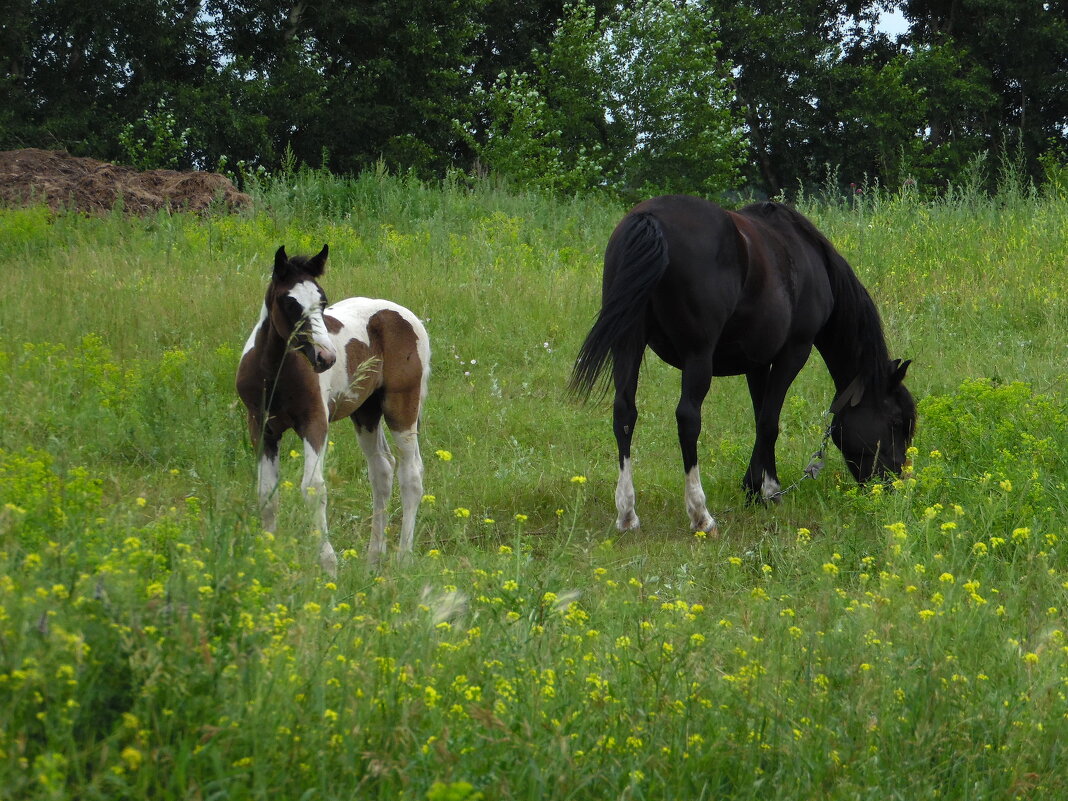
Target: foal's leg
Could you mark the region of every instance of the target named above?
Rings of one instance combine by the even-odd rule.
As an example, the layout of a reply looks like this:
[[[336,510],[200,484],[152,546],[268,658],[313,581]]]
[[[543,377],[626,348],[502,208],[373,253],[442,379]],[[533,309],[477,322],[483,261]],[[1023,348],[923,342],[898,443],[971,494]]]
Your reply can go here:
[[[417,426],[413,425],[409,429],[394,430],[393,434],[399,457],[398,481],[402,504],[403,515],[399,546],[399,553],[403,555],[410,554],[413,549],[415,524],[419,506],[423,496],[423,466],[419,446]]]
[[[415,523],[423,492],[423,466],[419,447],[418,426],[423,400],[422,380],[409,385],[385,391],[382,403],[383,415],[392,433],[398,453],[398,479],[403,515],[398,551],[401,556],[406,556],[413,550]]]
[[[697,443],[701,428],[701,406],[710,386],[712,376],[711,359],[703,356],[687,358],[682,373],[682,390],[676,412],[679,439],[686,479],[685,501],[692,529],[713,534],[718,532],[716,521],[708,511],[698,466]]]
[[[304,443],[304,472],[301,488],[306,501],[312,512],[315,523],[315,528],[321,538],[319,557],[321,567],[331,578],[336,577],[338,560],[335,552],[329,540],[327,522],[327,491],[323,473],[327,441],[327,431],[326,422],[319,424],[313,424],[300,433]]]
[[[380,561],[386,550],[385,528],[388,502],[392,489],[395,461],[385,438],[384,430],[380,423],[380,414],[371,415],[358,412],[353,415],[358,441],[366,459],[369,479],[372,491],[372,532],[368,552],[369,561],[374,564]]]
[[[613,408],[613,429],[617,443],[619,472],[615,494],[617,513],[616,527],[620,532],[639,528],[640,521],[635,511],[635,496],[631,465],[631,445],[637,414],[635,399],[641,356],[640,351],[636,356],[618,349],[613,351],[613,379],[615,387],[615,396]]]
[[[811,351],[811,345],[797,345],[784,348],[770,367],[747,374],[746,378],[754,409],[756,435],[751,459],[742,484],[750,498],[759,498],[765,501],[778,500],[781,487],[777,474],[775,448],[778,435],[781,412],[787,390],[806,362]]]
[[[279,505],[279,464],[278,439],[263,436],[261,442],[262,446],[258,466],[258,493],[262,526],[265,531],[275,532]]]

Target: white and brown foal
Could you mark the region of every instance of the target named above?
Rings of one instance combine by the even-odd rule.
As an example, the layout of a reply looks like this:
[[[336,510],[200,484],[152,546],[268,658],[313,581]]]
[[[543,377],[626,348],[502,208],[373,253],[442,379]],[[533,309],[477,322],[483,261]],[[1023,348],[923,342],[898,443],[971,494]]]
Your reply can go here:
[[[312,257],[287,257],[283,246],[276,251],[274,268],[259,319],[245,344],[237,374],[237,392],[247,408],[250,434],[259,454],[258,489],[264,529],[275,530],[279,497],[279,440],[292,427],[304,442],[303,494],[314,514],[315,526],[321,537],[319,561],[326,573],[336,575],[337,557],[328,537],[324,468],[329,423],[349,416],[355,425],[358,440],[367,460],[373,500],[370,560],[376,563],[386,551],[385,530],[387,505],[397,464],[386,440],[381,420],[390,428],[399,456],[399,482],[403,513],[399,547],[401,554],[412,551],[416,516],[422,496],[422,463],[418,441],[418,424],[427,389],[430,361],[429,337],[423,325],[411,311],[390,301],[357,297],[329,305],[317,280],[324,272],[329,248]]]

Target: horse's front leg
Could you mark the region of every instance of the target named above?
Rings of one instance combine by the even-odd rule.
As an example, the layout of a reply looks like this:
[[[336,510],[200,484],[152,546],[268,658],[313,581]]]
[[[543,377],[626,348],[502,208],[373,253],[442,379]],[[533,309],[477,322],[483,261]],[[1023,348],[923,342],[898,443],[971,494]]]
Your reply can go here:
[[[260,440],[260,450],[257,474],[257,486],[262,528],[266,531],[275,532],[279,505],[279,480],[280,476],[279,463],[278,439],[264,435]]]
[[[327,448],[327,426],[324,420],[323,424],[311,426],[301,434],[304,444],[304,473],[301,486],[302,492],[313,516],[315,530],[320,537],[319,561],[322,568],[331,578],[336,577],[338,562],[336,554],[329,540],[327,520],[327,491],[324,476],[325,459]]]
[[[779,429],[781,412],[787,390],[807,360],[811,350],[811,345],[799,345],[783,350],[771,366],[746,375],[754,410],[756,434],[751,459],[742,483],[749,498],[779,502],[781,495],[781,487],[777,473],[775,450]]]
[[[698,465],[697,444],[701,429],[701,408],[711,383],[712,372],[710,359],[697,357],[687,360],[682,373],[682,390],[676,412],[679,439],[686,479],[685,500],[692,529],[714,535],[718,533],[716,521],[708,511]]]
[[[775,445],[778,434],[778,420],[774,420],[774,426],[769,428],[768,419],[764,416],[765,402],[771,367],[767,366],[745,375],[753,406],[755,426],[755,437],[751,457],[742,484],[749,501],[777,499],[780,488],[775,459]]]

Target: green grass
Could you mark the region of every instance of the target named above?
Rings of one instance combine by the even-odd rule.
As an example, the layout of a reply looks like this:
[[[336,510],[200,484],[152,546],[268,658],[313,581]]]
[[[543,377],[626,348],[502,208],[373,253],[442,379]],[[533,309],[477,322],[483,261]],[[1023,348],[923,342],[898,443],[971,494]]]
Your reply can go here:
[[[711,509],[721,521],[719,540],[687,532],[674,419],[678,374],[651,357],[640,385],[635,461],[640,533],[614,532],[615,457],[607,399],[581,407],[564,398],[570,364],[597,308],[603,243],[624,209],[599,200],[561,201],[487,184],[430,186],[372,173],[350,182],[305,174],[259,189],[257,211],[230,217],[89,218],[31,208],[0,213],[0,798],[638,799],[1064,798],[1068,723],[1068,463],[1068,202],[1050,197],[867,198],[850,207],[808,203],[804,208],[847,256],[881,308],[893,356],[915,359],[908,381],[921,406],[913,473],[892,493],[854,486],[836,450],[818,481],[806,481],[774,508],[745,507],[740,487],[754,432],[743,378],[717,380],[705,405],[700,457]],[[336,583],[320,576],[299,490],[285,487],[277,533],[261,532],[254,510],[254,461],[232,383],[238,353],[256,317],[275,248],[306,252],[331,244],[325,288],[332,299],[358,294],[393,298],[426,319],[435,357],[422,433],[426,490],[413,561],[372,573],[362,561],[370,529],[370,493],[351,428],[336,427],[328,470],[332,540],[344,557]],[[787,397],[779,448],[780,477],[794,482],[819,442],[832,386],[817,356]],[[283,479],[299,486],[300,459],[283,458]]]

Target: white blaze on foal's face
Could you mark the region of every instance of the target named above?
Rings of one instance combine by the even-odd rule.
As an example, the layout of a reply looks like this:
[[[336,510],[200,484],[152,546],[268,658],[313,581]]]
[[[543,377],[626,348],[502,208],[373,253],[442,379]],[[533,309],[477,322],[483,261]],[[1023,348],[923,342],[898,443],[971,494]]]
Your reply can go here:
[[[329,334],[323,315],[323,307],[325,303],[325,297],[320,287],[314,281],[302,281],[289,290],[287,295],[297,302],[303,311],[302,319],[306,321],[314,348],[327,356],[331,365],[336,358],[336,351],[332,340]]]

